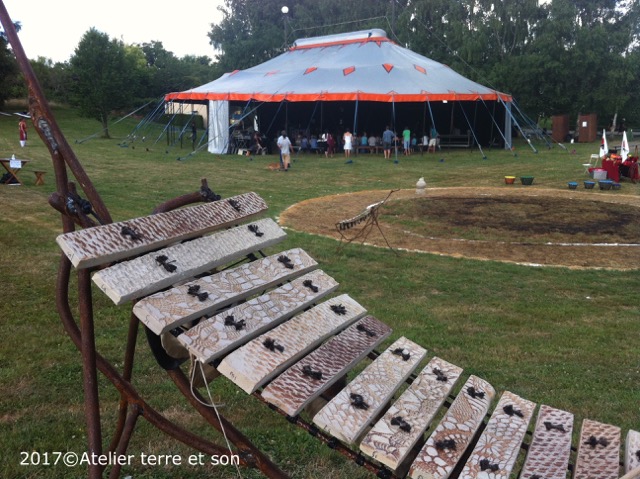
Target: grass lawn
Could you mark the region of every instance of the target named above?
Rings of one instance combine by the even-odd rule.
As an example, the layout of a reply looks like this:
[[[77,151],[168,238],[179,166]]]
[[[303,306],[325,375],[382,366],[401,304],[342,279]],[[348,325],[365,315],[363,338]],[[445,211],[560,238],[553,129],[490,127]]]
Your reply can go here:
[[[640,429],[639,272],[531,266],[404,252],[397,256],[385,249],[352,245],[337,255],[335,240],[292,231],[282,248],[301,246],[341,283],[339,293],[348,293],[395,330],[385,346],[402,335],[426,347],[429,351],[490,382],[498,392],[509,390],[539,404],[546,404],[573,412],[578,426],[584,417],[629,429]],[[378,156],[359,155],[351,165],[340,158],[298,155],[288,173],[270,171],[266,166],[278,160],[273,157],[218,156],[201,151],[184,161],[175,161],[189,151],[167,146],[165,141],[118,145],[135,126],[134,120],[121,122],[111,128],[113,139],[85,139],[101,129],[96,121],[78,118],[73,111],[59,107],[54,111],[61,127],[116,221],[149,213],[158,202],[197,189],[204,176],[213,190],[224,197],[255,190],[270,204],[269,216],[277,217],[284,209],[302,200],[352,191],[414,188],[417,179],[424,176],[428,187],[471,186],[523,187],[504,185],[503,176],[535,175],[534,188],[565,189],[568,181],[584,179],[582,164],[599,144],[552,146],[537,144],[537,154],[525,143],[517,144],[515,151],[491,150],[455,151],[400,157],[397,165]],[[55,279],[59,253],[54,239],[61,229],[59,215],[48,205],[47,198],[55,189],[50,155],[29,124],[30,139],[25,150],[18,145],[18,117],[0,116],[0,155],[32,159],[22,172],[23,186],[0,186],[0,319],[4,338],[0,346],[0,452],[0,478],[83,478],[87,469],[57,465],[21,465],[25,452],[85,451],[80,355],[65,334],[54,307]],[[224,414],[295,478],[363,478],[372,477],[291,425],[224,379],[213,382],[212,391]],[[207,429],[155,363],[141,331],[135,373],[139,387],[159,410],[197,432]],[[127,306],[117,308],[98,292],[95,296],[98,347],[107,358],[121,365],[129,314]],[[132,467],[125,467],[122,475],[136,478],[236,478],[233,468],[193,466],[144,466],[137,459]],[[178,454],[185,459],[191,451],[161,436],[141,421],[128,451],[132,454]],[[119,401],[105,380],[100,381],[103,417],[113,418]],[[640,195],[640,186],[625,182],[619,192],[577,190],[575,195]],[[44,186],[34,186],[34,170],[46,171]],[[260,477],[255,471],[242,470],[242,478]],[[111,434],[106,428],[104,441],[107,445]]]

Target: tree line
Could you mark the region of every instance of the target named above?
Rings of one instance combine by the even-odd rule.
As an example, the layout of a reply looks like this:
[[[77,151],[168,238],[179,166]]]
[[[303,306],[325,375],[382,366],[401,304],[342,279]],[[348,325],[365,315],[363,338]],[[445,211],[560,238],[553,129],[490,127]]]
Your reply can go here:
[[[177,57],[157,41],[128,45],[92,28],[84,34],[68,62],[55,63],[45,58],[33,59],[32,64],[48,98],[77,107],[85,115],[100,121],[108,133],[108,117],[116,110],[131,110],[168,92],[185,90],[216,79],[225,72],[251,67],[280,54],[297,38],[381,27],[397,43],[434,60],[445,64],[474,81],[513,95],[519,108],[535,120],[557,114],[597,113],[601,125],[616,115],[634,126],[640,113],[640,0],[381,0],[298,0],[289,3],[286,15],[281,9],[289,0],[225,0],[221,7],[222,21],[211,25],[209,36],[213,58],[193,56]],[[26,90],[5,38],[0,36],[0,104],[8,99],[26,97]]]

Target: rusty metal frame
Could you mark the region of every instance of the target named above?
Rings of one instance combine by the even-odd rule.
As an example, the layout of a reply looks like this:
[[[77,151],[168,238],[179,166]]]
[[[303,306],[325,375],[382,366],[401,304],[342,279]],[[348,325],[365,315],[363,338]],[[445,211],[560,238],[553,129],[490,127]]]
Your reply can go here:
[[[268,477],[277,479],[289,477],[226,419],[199,403],[190,390],[189,382],[180,368],[169,370],[168,374],[180,390],[207,422],[226,435],[237,451],[232,451],[185,429],[166,418],[144,400],[131,382],[139,324],[133,313],[129,322],[123,369],[121,373],[96,350],[90,270],[77,271],[79,320],[74,317],[70,301],[69,290],[72,269],[70,262],[63,253],[60,260],[56,283],[56,306],[65,330],[82,355],[82,371],[88,452],[99,456],[103,454],[103,442],[98,385],[98,370],[110,381],[120,394],[119,411],[108,452],[124,454],[128,446],[138,420],[141,416],[165,434],[203,453],[220,457],[238,454],[241,466],[255,467]],[[63,233],[74,231],[76,223],[82,227],[93,227],[96,223],[80,211],[70,211],[66,201],[69,195],[76,195],[75,185],[69,181],[69,172],[79,185],[101,223],[111,223],[112,219],[106,206],[58,126],[18,37],[15,27],[2,1],[0,0],[0,20],[28,87],[28,108],[34,128],[50,152],[54,171],[57,191],[49,197],[49,204],[61,214]],[[198,192],[178,197],[159,206],[156,211],[170,209],[203,200],[203,188]],[[96,463],[88,465],[88,477],[92,479],[103,478],[107,468]],[[120,475],[120,466],[113,466],[109,472],[110,479]]]
[[[397,255],[397,251],[390,244],[378,222],[378,218],[380,210],[389,199],[394,192],[399,191],[393,188],[383,200],[377,203],[373,207],[366,211],[366,215],[362,217],[364,220],[364,225],[359,228],[361,229],[349,238],[345,233],[345,231],[351,228],[341,228],[342,221],[335,224],[336,230],[340,236],[340,241],[337,250],[339,252],[347,245],[353,242],[362,240],[363,245],[375,226],[385,241],[389,249]],[[356,218],[360,216],[359,214]]]

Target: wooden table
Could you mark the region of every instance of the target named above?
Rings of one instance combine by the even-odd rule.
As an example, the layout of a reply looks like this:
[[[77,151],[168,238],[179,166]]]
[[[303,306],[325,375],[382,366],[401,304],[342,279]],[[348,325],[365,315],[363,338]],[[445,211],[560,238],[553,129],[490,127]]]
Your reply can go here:
[[[6,158],[0,159],[0,163],[5,170],[9,173],[10,177],[8,181],[4,184],[22,185],[21,181],[17,175],[18,171],[30,160],[25,160]],[[20,162],[20,166],[13,165],[11,164],[15,162]],[[15,180],[14,184],[11,180]]]

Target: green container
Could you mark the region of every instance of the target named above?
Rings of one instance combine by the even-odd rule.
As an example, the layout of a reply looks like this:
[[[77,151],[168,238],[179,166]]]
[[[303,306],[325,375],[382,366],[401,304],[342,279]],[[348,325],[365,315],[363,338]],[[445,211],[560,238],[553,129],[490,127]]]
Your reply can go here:
[[[532,185],[533,183],[534,177],[532,176],[522,176],[521,178],[520,176],[521,184],[524,185]]]

